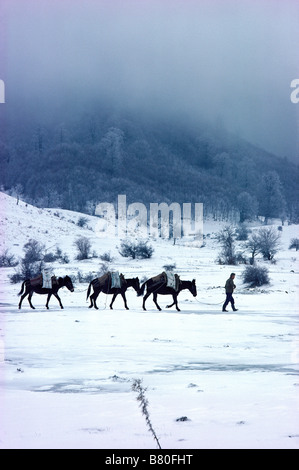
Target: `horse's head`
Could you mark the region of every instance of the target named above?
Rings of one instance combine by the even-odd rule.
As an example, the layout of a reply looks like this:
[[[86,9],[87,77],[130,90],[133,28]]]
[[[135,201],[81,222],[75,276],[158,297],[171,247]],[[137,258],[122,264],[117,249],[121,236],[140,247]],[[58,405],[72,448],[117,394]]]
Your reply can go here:
[[[191,283],[190,291],[193,296],[196,297],[197,295],[197,291],[195,279],[193,279]]]
[[[132,286],[137,293],[139,293],[140,289],[140,287],[139,278],[137,277],[135,278],[133,278],[132,281]]]
[[[64,286],[66,286],[68,290],[71,290],[69,291],[74,292],[74,289],[72,281],[70,277],[69,276],[65,276],[64,279]]]

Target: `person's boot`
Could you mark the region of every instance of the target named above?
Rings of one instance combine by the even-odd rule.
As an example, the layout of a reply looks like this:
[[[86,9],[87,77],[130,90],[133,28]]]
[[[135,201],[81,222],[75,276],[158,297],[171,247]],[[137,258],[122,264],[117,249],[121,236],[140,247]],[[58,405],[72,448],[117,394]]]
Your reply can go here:
[[[238,309],[234,307],[233,306],[233,311],[238,311]]]

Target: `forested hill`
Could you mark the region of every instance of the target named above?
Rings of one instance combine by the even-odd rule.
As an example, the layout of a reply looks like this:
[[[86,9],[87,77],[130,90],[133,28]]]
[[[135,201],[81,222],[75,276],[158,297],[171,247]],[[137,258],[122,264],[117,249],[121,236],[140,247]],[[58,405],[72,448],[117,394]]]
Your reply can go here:
[[[299,222],[299,167],[285,159],[279,158],[226,132],[222,126],[192,125],[148,118],[143,120],[138,117],[100,111],[58,124],[52,125],[40,123],[10,126],[10,130],[0,144],[1,182],[2,190],[15,195],[19,194],[29,202],[46,207],[60,207],[83,212],[92,213],[96,204],[100,202],[116,202],[118,194],[127,194],[127,202],[142,202],[146,204],[153,202],[203,202],[205,214],[225,218],[237,212],[243,220],[257,216],[289,218],[292,222]]]

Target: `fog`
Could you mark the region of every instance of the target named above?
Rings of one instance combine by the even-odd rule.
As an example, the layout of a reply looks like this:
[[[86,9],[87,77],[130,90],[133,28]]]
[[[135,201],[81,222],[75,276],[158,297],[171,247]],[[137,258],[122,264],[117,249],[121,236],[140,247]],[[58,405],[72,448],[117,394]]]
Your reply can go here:
[[[197,122],[202,121],[219,122],[230,131],[278,155],[295,159],[298,154],[298,122],[299,105],[291,102],[291,81],[299,76],[298,46],[299,16],[299,3],[294,0],[228,0],[134,0],[1,0],[1,59],[0,78],[5,81],[6,102],[1,108],[19,118],[35,115],[37,119],[56,119],[60,121],[78,113],[83,114],[92,103],[102,103],[136,111],[142,115],[149,114]]]

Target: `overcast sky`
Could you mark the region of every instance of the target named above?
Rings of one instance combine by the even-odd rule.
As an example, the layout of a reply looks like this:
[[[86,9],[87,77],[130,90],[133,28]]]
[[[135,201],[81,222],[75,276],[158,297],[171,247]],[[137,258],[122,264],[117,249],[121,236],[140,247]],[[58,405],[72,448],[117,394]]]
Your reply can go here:
[[[20,116],[26,108],[51,113],[55,110],[58,114],[67,108],[85,111],[84,104],[104,98],[109,101],[138,110],[142,114],[151,111],[168,116],[186,115],[193,120],[204,119],[221,121],[228,129],[278,155],[294,158],[298,155],[298,125],[299,105],[290,101],[290,82],[299,76],[299,0],[40,0],[1,0],[0,9],[1,30],[0,35],[0,78],[6,83],[6,106],[17,102]]]

